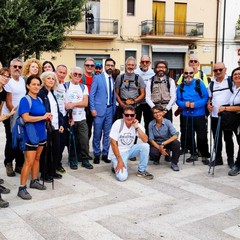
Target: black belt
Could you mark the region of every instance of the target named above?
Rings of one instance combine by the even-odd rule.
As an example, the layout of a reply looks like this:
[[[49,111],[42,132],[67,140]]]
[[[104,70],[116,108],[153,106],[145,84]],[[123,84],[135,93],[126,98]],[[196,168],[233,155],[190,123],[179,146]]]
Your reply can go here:
[[[112,107],[112,103],[111,105],[107,105],[107,108]]]

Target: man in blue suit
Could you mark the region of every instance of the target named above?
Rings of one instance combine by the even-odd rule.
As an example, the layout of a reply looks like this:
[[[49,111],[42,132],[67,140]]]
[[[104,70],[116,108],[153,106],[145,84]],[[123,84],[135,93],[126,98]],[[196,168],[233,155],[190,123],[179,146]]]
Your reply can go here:
[[[116,96],[114,86],[114,82],[112,76],[113,71],[115,68],[115,62],[112,58],[107,58],[105,62],[105,71],[99,75],[95,75],[92,83],[89,97],[90,103],[90,107],[91,113],[94,119],[94,127],[93,142],[94,164],[100,164],[100,155],[102,155],[102,160],[106,163],[112,162],[108,160],[109,140],[109,135],[116,107]],[[102,152],[100,147],[101,137],[102,139]]]

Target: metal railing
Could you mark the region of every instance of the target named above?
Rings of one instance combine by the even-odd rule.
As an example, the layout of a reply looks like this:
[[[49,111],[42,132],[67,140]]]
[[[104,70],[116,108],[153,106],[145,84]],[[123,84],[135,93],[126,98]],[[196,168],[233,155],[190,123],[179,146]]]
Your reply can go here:
[[[177,36],[175,37],[184,36],[190,36],[188,37],[194,36],[199,37],[203,37],[204,24],[203,23],[189,22],[184,22],[158,21],[157,22],[148,20],[143,20],[145,21],[142,21],[140,26],[141,30],[141,36],[153,35],[154,36]]]
[[[118,20],[112,19],[99,19],[95,18],[93,22],[85,20],[81,22],[70,31],[69,31],[65,34],[70,35],[80,35],[87,34],[102,35],[106,36],[107,35],[117,35],[118,33]]]

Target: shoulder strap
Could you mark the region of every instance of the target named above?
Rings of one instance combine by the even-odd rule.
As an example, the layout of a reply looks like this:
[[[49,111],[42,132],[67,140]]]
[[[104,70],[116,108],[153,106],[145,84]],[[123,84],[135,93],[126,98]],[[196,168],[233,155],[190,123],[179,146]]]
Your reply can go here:
[[[228,76],[227,80],[228,82],[228,86],[231,92],[233,93],[232,85],[232,81],[231,76]]]
[[[214,81],[211,81],[209,85],[209,88],[211,92],[212,94],[213,92]]]
[[[119,130],[119,134],[122,130],[124,125],[124,121],[125,120],[121,119],[120,118],[121,122]]]
[[[68,81],[69,82],[65,82],[63,85],[66,91],[69,89],[70,82]]]
[[[137,74],[135,74],[135,84],[137,88],[139,84],[138,83],[138,79],[139,75]]]
[[[154,81],[154,77],[155,77],[154,75],[151,79],[151,90],[150,88],[151,92],[152,93]]]
[[[121,79],[119,88],[120,90],[123,83],[124,77],[124,73],[120,75],[120,81]]]
[[[182,81],[179,88],[180,88],[180,93],[182,98],[182,94],[185,90],[184,89],[184,81],[182,79]]]
[[[29,94],[25,95],[25,97],[27,100],[29,104],[29,108],[31,109],[32,105],[32,101],[30,96],[28,95]],[[38,96],[38,98],[39,98],[39,97]]]
[[[199,70],[200,76],[200,80],[204,81],[202,80],[204,80],[203,77],[204,79],[203,71],[201,70]]]
[[[167,87],[169,92],[170,92],[170,86],[169,75],[166,76]]]
[[[85,88],[84,84],[80,83],[79,84],[81,88],[81,89],[83,93]]]
[[[201,79],[200,81],[200,79],[196,79],[196,83],[195,90],[199,95],[202,99],[202,94],[200,84]]]

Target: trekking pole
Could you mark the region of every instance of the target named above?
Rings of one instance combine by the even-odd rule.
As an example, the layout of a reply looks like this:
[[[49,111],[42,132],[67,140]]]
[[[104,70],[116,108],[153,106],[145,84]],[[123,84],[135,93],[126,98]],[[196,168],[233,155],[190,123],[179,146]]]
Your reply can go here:
[[[183,162],[184,165],[185,163],[185,156],[186,152],[185,154],[186,151],[186,147],[187,137],[187,131],[188,133],[187,128],[188,122],[189,112],[189,108],[187,108],[186,123],[185,128],[185,132],[184,147]]]
[[[54,179],[53,175],[54,171],[54,167],[52,152],[52,129],[51,122],[50,120],[46,121],[47,135],[47,145],[46,152],[47,150],[47,155],[46,155],[48,159],[48,155],[50,157],[50,161],[52,174],[52,188],[54,191]]]
[[[68,164],[70,167],[70,152],[72,142],[73,144],[75,156],[75,161],[77,166],[78,164],[78,159],[77,155],[76,144],[73,125],[72,109],[68,109],[68,115],[70,127],[69,130],[69,144],[68,159]]]
[[[216,132],[214,140],[214,144],[213,151],[211,155],[209,170],[209,174],[211,170],[212,167],[213,171],[212,169],[212,175],[214,175],[216,159],[215,158],[217,150],[219,138],[219,136],[221,125],[221,116],[219,116],[217,125]]]
[[[194,125],[193,112],[193,108],[191,111],[191,116],[192,130],[191,128],[192,132],[192,147],[193,161],[193,167],[195,164],[195,148],[194,143],[195,143],[194,139],[195,141],[194,136]]]

